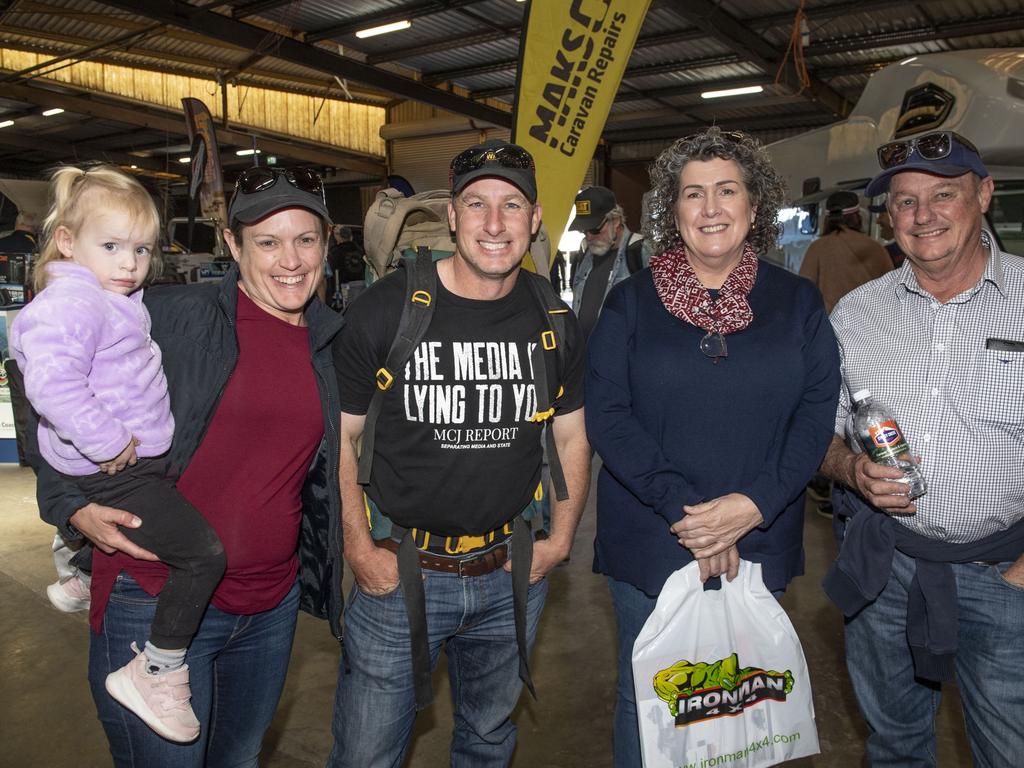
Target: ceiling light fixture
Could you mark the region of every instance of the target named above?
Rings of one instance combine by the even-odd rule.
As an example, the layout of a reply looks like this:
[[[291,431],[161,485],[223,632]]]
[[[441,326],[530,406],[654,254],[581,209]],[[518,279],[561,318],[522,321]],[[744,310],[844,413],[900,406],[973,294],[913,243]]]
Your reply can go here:
[[[917,56],[913,56],[899,62],[900,66],[905,65],[914,62],[918,58]]]
[[[387,24],[358,31],[355,34],[356,37],[361,39],[411,28],[411,23],[408,19]]]
[[[742,95],[762,93],[764,89],[761,85],[750,86],[727,89],[706,91],[700,94],[702,99],[710,99]]]
[[[186,164],[191,162],[191,157],[182,157],[178,159],[178,162],[181,163]]]
[[[62,108],[52,108],[42,112],[42,116],[52,116],[63,113],[65,110]]]
[[[262,154],[262,151],[258,149],[244,149],[236,151],[236,156],[248,156],[256,154]]]
[[[0,128],[5,128],[14,125],[14,120],[10,119],[0,122]]]

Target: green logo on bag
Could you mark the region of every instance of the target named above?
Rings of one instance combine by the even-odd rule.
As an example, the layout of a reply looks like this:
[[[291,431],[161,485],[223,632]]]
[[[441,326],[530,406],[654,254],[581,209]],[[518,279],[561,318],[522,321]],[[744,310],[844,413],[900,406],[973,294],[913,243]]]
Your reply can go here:
[[[744,709],[766,700],[784,701],[794,686],[793,674],[788,670],[782,673],[752,667],[740,668],[737,654],[733,654],[713,663],[680,661],[668,668],[660,671],[654,676],[653,687],[659,698],[666,702],[677,727],[683,727],[701,721],[721,716],[735,716],[741,714]]]

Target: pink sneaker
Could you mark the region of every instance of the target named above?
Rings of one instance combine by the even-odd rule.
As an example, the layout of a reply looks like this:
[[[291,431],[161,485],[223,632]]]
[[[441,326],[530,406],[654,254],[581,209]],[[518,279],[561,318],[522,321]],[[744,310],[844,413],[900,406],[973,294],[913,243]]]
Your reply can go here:
[[[88,610],[90,606],[90,592],[88,586],[76,575],[65,581],[58,581],[47,586],[46,591],[51,604],[60,611],[70,613]]]
[[[146,670],[147,656],[132,642],[131,649],[138,655],[123,667],[108,675],[105,684],[107,692],[116,700],[139,717],[156,733],[169,740],[182,743],[194,741],[199,735],[200,725],[190,705],[189,671],[187,664],[177,670],[161,675],[150,674]]]

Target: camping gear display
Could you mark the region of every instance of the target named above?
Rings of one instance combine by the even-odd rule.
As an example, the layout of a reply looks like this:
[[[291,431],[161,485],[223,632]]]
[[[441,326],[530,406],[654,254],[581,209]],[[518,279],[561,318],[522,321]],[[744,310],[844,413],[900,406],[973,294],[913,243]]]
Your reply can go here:
[[[797,636],[785,612],[763,584],[760,565],[741,560],[738,576],[730,583],[723,576],[720,589],[704,591],[696,561],[675,572],[667,580],[655,608],[635,642],[632,659],[644,768],[710,768],[714,766],[749,768],[768,766],[819,752],[810,685],[805,659]]]

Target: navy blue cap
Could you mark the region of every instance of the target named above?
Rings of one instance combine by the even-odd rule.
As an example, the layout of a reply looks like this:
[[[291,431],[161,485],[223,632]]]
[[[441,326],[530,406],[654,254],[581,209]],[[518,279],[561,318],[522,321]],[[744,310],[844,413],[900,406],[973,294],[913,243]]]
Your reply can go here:
[[[979,154],[957,140],[953,140],[949,155],[937,160],[927,160],[920,155],[915,147],[904,162],[883,171],[872,179],[866,187],[865,194],[870,198],[888,191],[892,175],[907,171],[917,171],[945,177],[956,177],[972,172],[985,179],[989,174]]]

